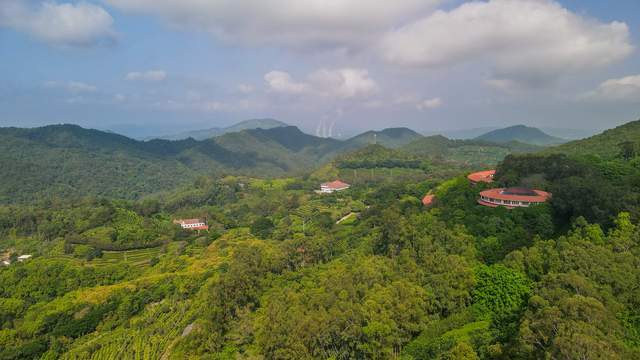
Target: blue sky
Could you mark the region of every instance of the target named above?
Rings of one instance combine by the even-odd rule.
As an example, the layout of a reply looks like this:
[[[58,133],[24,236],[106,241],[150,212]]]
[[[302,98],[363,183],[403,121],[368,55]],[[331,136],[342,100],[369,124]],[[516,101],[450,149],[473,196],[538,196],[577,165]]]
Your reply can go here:
[[[400,0],[375,4],[365,0],[210,0],[111,0],[77,1],[3,0],[0,4],[0,126],[36,126],[54,123],[75,123],[88,127],[108,129],[138,137],[226,125],[248,118],[273,117],[318,134],[335,134],[404,125],[420,131],[431,131],[517,124],[565,128],[602,129],[640,118],[640,3],[636,0],[597,1],[503,0],[478,1]]]

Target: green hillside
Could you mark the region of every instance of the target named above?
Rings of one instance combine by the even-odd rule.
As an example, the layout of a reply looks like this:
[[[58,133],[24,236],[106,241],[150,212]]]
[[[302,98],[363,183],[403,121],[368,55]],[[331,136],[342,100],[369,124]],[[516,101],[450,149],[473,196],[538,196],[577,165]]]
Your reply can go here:
[[[477,140],[498,143],[505,143],[514,141],[523,143],[543,146],[563,143],[565,140],[555,137],[549,135],[537,128],[532,127],[528,127],[524,125],[517,125],[501,129],[493,130],[474,139]]]
[[[379,131],[368,131],[347,140],[350,144],[358,145],[379,144],[389,148],[397,148],[412,142],[423,137],[423,136],[412,130],[407,128],[389,128]]]
[[[640,146],[640,120],[636,120],[625,124],[612,129],[607,130],[600,134],[585,139],[573,141],[557,146],[545,149],[543,153],[561,153],[573,156],[595,155],[605,159],[612,159],[619,156],[621,152],[621,147],[623,143],[628,142],[632,144],[637,148]]]
[[[549,204],[512,209],[479,206],[476,198],[485,185],[469,183],[461,169],[448,165],[449,176],[438,167],[410,168],[413,155],[377,144],[338,156],[335,162],[371,161],[348,168],[362,178],[387,176],[396,182],[360,181],[347,190],[331,194],[315,194],[320,181],[305,176],[282,179],[253,179],[245,177],[201,178],[184,188],[136,201],[101,199],[62,199],[46,206],[0,205],[0,259],[10,263],[0,267],[0,359],[410,359],[640,359],[640,308],[638,284],[640,280],[640,181],[630,181],[640,170],[625,161],[629,176],[618,178],[617,169],[581,164],[565,156],[510,156],[499,168],[498,181],[514,182],[542,174],[553,197]],[[175,218],[205,218],[211,231],[189,232],[172,223]],[[304,145],[268,138],[284,149],[305,149]],[[437,196],[431,206],[424,206],[420,200],[427,192]],[[20,255],[32,255],[20,262]]]
[[[0,129],[0,164],[5,170],[0,173],[0,203],[29,201],[49,196],[78,197],[88,195],[135,199],[143,195],[174,188],[191,182],[199,176],[229,173],[262,176],[276,176],[308,170],[341,149],[345,145],[337,140],[319,138],[302,133],[296,127],[250,130],[227,134],[217,138],[198,141],[191,139],[177,141],[155,140],[146,142],[138,141],[116,134],[83,128],[73,125],[57,125],[31,129],[7,128]]]
[[[516,142],[498,143],[494,143],[485,141],[471,140],[452,140],[440,135],[434,135],[420,139],[399,148],[399,150],[415,155],[452,163],[464,164],[476,167],[481,166],[491,166],[496,164],[509,154],[515,153],[532,152],[540,149],[536,146]]]

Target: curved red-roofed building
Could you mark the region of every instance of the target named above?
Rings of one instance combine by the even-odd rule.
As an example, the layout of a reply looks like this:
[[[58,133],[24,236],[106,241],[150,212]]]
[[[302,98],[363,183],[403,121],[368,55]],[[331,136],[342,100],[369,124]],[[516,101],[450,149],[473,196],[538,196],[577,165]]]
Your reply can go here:
[[[496,188],[487,190],[480,192],[479,204],[484,206],[493,207],[503,206],[508,208],[523,207],[527,207],[547,202],[551,198],[552,194],[541,190],[534,190],[526,188],[516,187],[510,188]]]
[[[476,183],[481,183],[479,182],[487,183],[491,183],[494,181],[493,178],[496,172],[496,170],[485,170],[487,171],[482,171],[469,174],[467,177],[471,182]]]

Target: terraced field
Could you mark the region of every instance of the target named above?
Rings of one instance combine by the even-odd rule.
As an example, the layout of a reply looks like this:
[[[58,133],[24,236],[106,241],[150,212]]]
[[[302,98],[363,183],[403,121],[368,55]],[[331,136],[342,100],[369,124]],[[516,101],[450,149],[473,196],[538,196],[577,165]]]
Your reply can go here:
[[[122,251],[104,251],[102,257],[93,259],[91,263],[96,266],[114,264],[119,264],[124,263],[136,266],[142,266],[148,264],[151,258],[158,256],[160,253],[160,247],[156,247],[152,248]]]

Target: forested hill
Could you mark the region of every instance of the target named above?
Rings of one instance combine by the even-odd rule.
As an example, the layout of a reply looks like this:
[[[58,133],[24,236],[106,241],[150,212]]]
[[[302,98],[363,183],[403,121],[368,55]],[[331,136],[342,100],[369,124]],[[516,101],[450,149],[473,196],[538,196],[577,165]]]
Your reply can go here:
[[[455,140],[449,139],[441,135],[435,135],[421,138],[399,148],[399,150],[418,156],[425,156],[431,158],[439,158],[445,160],[463,162],[478,166],[495,164],[503,159],[507,154],[516,153],[534,152],[540,150],[540,147],[513,141],[504,143],[496,143],[487,141],[473,140]]]
[[[585,139],[573,141],[558,146],[545,149],[544,153],[561,153],[573,156],[595,155],[605,159],[612,159],[621,156],[623,151],[622,147],[626,146],[628,151],[637,152],[640,147],[640,120],[636,120],[625,124],[612,129],[607,130],[600,134]],[[636,154],[627,154],[631,156]]]
[[[190,139],[177,141],[155,140],[146,142],[134,140],[117,134],[82,128],[75,125],[55,125],[32,129],[8,128],[0,129],[0,165],[4,169],[0,174],[0,203],[21,202],[52,195],[68,197],[73,196],[96,195],[120,198],[137,198],[142,195],[174,188],[179,185],[191,183],[197,176],[231,173],[261,176],[275,176],[308,170],[327,157],[341,150],[346,144],[336,140],[319,138],[305,134],[293,127],[247,130],[201,141]]]
[[[374,144],[379,144],[389,148],[397,148],[422,138],[422,135],[408,128],[389,128],[379,131],[368,131],[366,132],[351,138],[347,141],[352,144],[359,144],[363,145]]]
[[[549,135],[537,128],[524,126],[523,124],[509,127],[492,131],[489,132],[476,138],[476,140],[503,143],[515,141],[523,143],[543,146],[548,145],[560,144],[566,141],[565,140],[555,137]]]

